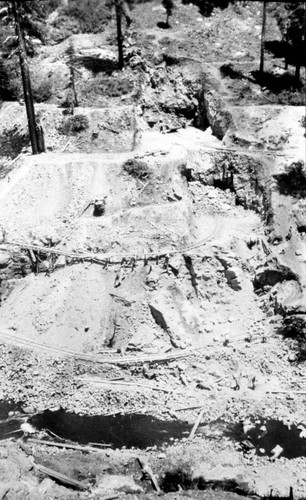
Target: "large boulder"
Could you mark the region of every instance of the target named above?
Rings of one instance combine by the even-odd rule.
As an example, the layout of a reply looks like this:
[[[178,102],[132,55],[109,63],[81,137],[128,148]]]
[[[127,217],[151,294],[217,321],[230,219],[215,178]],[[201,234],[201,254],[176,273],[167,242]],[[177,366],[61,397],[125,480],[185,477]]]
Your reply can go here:
[[[286,280],[297,280],[297,276],[295,274],[290,268],[275,261],[271,261],[257,268],[253,283],[255,289],[259,289],[268,286],[274,287],[278,283],[280,283]]]
[[[181,313],[182,305],[179,308],[177,301],[172,295],[172,294],[164,290],[157,290],[152,293],[152,297],[149,303],[150,312],[157,325],[165,332],[166,332],[172,345],[177,348],[185,348],[190,342],[189,332]]]
[[[297,314],[306,314],[306,298],[299,283],[293,279],[288,281],[284,281],[276,286],[276,289],[274,294],[275,298],[275,313],[284,315]]]

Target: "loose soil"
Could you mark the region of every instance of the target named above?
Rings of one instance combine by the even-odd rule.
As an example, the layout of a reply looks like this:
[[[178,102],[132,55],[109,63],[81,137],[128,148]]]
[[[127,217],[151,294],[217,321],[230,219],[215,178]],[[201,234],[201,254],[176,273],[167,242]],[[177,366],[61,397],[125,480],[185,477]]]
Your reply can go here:
[[[0,498],[14,499],[75,498],[157,498],[149,473],[143,474],[138,459],[148,465],[167,498],[236,499],[238,493],[253,498],[306,498],[305,453],[295,454],[286,437],[286,450],[274,459],[270,444],[262,454],[244,429],[250,421],[278,422],[276,445],[284,448],[279,427],[298,432],[303,450],[305,427],[305,289],[306,285],[305,200],[303,184],[295,180],[305,178],[304,91],[260,86],[253,73],[258,69],[261,13],[256,2],[247,2],[216,11],[208,19],[201,16],[194,5],[176,5],[170,30],[156,25],[164,19],[164,9],[155,1],[134,6],[135,21],[125,35],[126,68],[121,72],[116,69],[115,22],[110,22],[100,34],[75,34],[62,42],[41,46],[30,64],[35,88],[50,81],[50,96],[35,106],[45,133],[46,154],[31,156],[23,102],[1,103],[0,138],[5,140],[0,170],[0,316],[0,399],[22,404],[3,416],[6,426],[12,418],[17,431],[0,443]],[[122,438],[116,431],[109,431],[111,448],[87,452],[41,444],[36,439],[85,443],[76,426],[83,422],[92,427],[90,438],[101,436],[102,422],[117,421],[127,433],[126,420],[137,423],[138,441],[119,443]],[[74,113],[87,116],[88,127],[76,133],[66,133],[69,67],[65,55],[69,44],[73,44],[77,63],[76,87],[80,105]],[[81,482],[87,491],[78,491],[39,472],[38,463]],[[266,70],[275,75],[283,73],[283,62],[267,52]],[[153,435],[156,422],[162,422],[162,430],[178,428],[179,432],[165,440]],[[270,42],[280,37],[276,23],[270,18],[267,31]],[[280,182],[290,171],[291,192],[283,192]],[[62,418],[72,429],[63,436],[58,429]],[[188,434],[201,412],[201,421],[193,439]],[[229,429],[243,429],[241,439],[233,439]],[[240,78],[223,68],[230,63]],[[53,423],[46,424],[45,417],[52,415]]]

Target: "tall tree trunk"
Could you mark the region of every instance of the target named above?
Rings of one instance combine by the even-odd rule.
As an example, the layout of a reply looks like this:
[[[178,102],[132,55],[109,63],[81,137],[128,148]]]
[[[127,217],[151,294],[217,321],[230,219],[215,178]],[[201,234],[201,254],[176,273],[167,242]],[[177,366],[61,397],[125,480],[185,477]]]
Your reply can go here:
[[[300,75],[301,63],[298,61],[297,60],[295,67],[295,82],[298,87],[300,80]],[[299,57],[298,55],[297,57]]]
[[[37,137],[36,127],[36,123],[32,92],[31,85],[30,74],[27,59],[26,50],[23,31],[20,24],[19,7],[19,0],[12,0],[12,5],[15,21],[16,33],[18,37],[19,51],[20,65],[22,77],[24,97],[25,101],[28,123],[29,132],[33,155],[40,153],[39,149]]]
[[[117,1],[116,0],[115,8],[116,6],[116,11],[117,29],[117,33],[118,53],[118,57],[119,69],[123,69],[124,65],[123,52],[123,45],[122,24],[122,10]]]
[[[285,47],[285,70],[288,70],[289,62],[289,46],[288,29],[288,25],[287,25],[284,37]]]
[[[264,0],[263,3],[262,23],[261,42],[260,64],[260,68],[259,70],[262,75],[264,71],[264,59],[265,45],[266,25],[266,12],[267,0]]]

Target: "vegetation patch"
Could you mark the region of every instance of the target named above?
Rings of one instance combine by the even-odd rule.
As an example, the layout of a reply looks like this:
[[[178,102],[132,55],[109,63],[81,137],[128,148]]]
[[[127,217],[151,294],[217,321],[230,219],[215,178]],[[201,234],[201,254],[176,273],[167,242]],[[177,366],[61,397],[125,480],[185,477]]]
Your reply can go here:
[[[148,165],[143,161],[134,159],[129,159],[124,163],[123,168],[125,172],[133,177],[141,180],[148,179],[152,176],[152,171]]]
[[[20,78],[16,64],[13,60],[0,59],[0,100],[8,100],[6,101],[16,100],[20,97],[21,93],[21,87]]]
[[[192,3],[198,7],[200,12],[203,16],[208,17],[212,14],[213,10],[218,7],[222,9],[224,9],[228,7],[230,3],[234,3],[234,0],[183,0],[183,4],[188,4]]]
[[[89,121],[86,115],[78,114],[80,115],[76,115],[70,116],[66,119],[64,119],[58,128],[59,133],[63,134],[64,135],[73,135],[83,131],[89,128]]]
[[[306,172],[305,165],[302,161],[298,161],[293,163],[285,168],[285,172],[274,176],[278,183],[278,187],[281,194],[288,195],[305,198],[306,196]]]
[[[298,350],[298,354],[297,357],[298,361],[305,361],[306,357],[306,316],[302,314],[297,314],[295,315],[289,315],[285,317],[281,326],[278,330],[278,333],[282,335],[286,338],[291,338],[296,342],[296,346]]]
[[[222,77],[224,78],[228,77],[232,79],[240,79],[244,78],[244,76],[240,71],[236,71],[233,67],[232,63],[224,63],[220,68],[220,72]]]
[[[33,85],[32,94],[33,92],[33,97],[35,102],[40,103],[48,101],[52,96],[52,83],[48,80],[44,81],[37,85]]]
[[[0,136],[1,150],[2,155],[13,158],[13,159],[19,155],[25,147],[29,146],[30,142],[29,134],[23,130],[20,130],[16,124],[12,129],[5,129]]]
[[[69,5],[63,12],[68,16],[74,18],[75,21],[77,21],[80,33],[97,33],[101,32],[101,28],[110,20],[111,16],[111,11],[99,0],[89,0],[85,1],[75,0],[70,0]]]
[[[262,73],[257,70],[252,72],[252,76],[258,84],[265,87],[273,93],[278,94],[284,91],[289,90],[301,89],[302,83],[296,80],[295,76],[288,72],[281,75],[277,75],[267,72]]]

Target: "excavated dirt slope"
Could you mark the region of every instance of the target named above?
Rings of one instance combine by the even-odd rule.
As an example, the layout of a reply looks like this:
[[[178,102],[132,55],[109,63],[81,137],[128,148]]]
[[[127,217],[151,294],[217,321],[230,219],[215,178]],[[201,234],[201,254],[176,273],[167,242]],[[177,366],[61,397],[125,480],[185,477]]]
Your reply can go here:
[[[305,107],[287,104],[249,78],[244,81],[222,77],[219,67],[233,60],[247,76],[258,64],[260,13],[256,4],[218,10],[209,18],[202,18],[193,5],[177,5],[169,31],[157,26],[165,14],[157,2],[135,6],[135,22],[125,37],[126,68],[121,72],[116,71],[115,23],[110,23],[101,35],[72,35],[78,66],[76,87],[80,103],[75,115],[87,116],[87,127],[78,132],[64,134],[67,64],[64,54],[69,41],[42,47],[30,64],[36,85],[49,78],[53,85],[49,101],[35,105],[45,132],[46,154],[30,156],[23,103],[1,103],[0,137],[4,146],[0,184],[0,273],[1,311],[0,340],[1,359],[0,398],[20,401],[28,414],[61,408],[83,415],[143,413],[167,420],[182,420],[194,425],[201,410],[201,424],[194,438],[185,438],[161,449],[111,449],[88,454],[22,441],[0,443],[0,498],[156,498],[149,480],[142,480],[137,458],[149,463],[166,498],[236,499],[238,494],[280,498],[306,499],[305,457],[275,459],[258,453],[244,435],[242,446],[227,431],[239,422],[245,430],[253,418],[273,419],[305,427],[305,372],[303,344],[279,334],[291,328],[300,340],[305,328],[305,135],[301,124]],[[41,475],[33,465],[34,461],[83,482],[88,491],[78,492]],[[267,56],[267,65],[273,72],[282,62]],[[279,36],[274,20],[269,20],[270,37]],[[102,201],[105,209],[95,212],[94,200]]]

